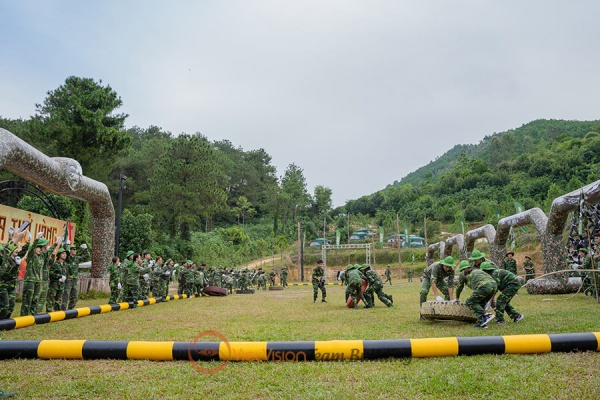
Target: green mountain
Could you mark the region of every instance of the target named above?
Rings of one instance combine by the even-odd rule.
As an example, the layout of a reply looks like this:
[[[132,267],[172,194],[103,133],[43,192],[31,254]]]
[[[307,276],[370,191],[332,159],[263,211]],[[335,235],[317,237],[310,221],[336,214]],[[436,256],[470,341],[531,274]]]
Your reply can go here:
[[[515,202],[522,204],[525,209],[539,207],[547,212],[553,199],[563,194],[600,179],[600,121],[536,120],[515,129],[486,136],[476,145],[457,145],[440,157],[378,192],[347,202],[345,209],[350,214],[360,214],[375,217],[378,224],[394,232],[397,218],[403,224],[408,224],[412,232],[421,232],[424,218],[428,219],[428,235],[432,226],[453,224],[456,231],[460,231],[464,225],[473,222],[497,223],[498,219],[515,213]]]

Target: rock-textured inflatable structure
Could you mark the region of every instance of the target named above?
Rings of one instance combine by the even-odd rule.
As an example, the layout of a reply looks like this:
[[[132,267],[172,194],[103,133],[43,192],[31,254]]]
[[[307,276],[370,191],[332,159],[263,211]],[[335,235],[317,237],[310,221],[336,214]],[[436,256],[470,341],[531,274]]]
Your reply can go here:
[[[89,203],[91,208],[93,228],[92,233],[92,277],[99,278],[103,275],[105,268],[110,262],[114,248],[114,234],[115,214],[109,191],[105,184],[83,176],[81,166],[76,160],[68,158],[49,157],[14,135],[5,129],[0,128],[0,167],[36,184],[47,191],[60,195],[77,199]]]
[[[548,216],[539,208],[530,209],[502,219],[498,223],[497,228],[489,224],[470,231],[465,235],[459,234],[437,243],[432,244],[428,247],[426,257],[428,266],[433,262],[436,250],[440,259],[452,254],[453,247],[457,246],[460,258],[465,259],[469,257],[477,239],[485,238],[489,244],[490,252],[489,259],[500,266],[507,251],[506,245],[510,229],[533,224],[542,246],[543,272],[547,274],[563,270],[567,267],[565,261],[566,257],[563,237],[569,213],[578,209],[580,205],[592,205],[600,203],[600,180],[588,185],[559,197],[554,200]],[[541,294],[553,293],[551,294],[571,293],[579,288],[570,281],[567,273],[552,275],[542,279],[537,279],[528,283],[527,288],[529,293]]]

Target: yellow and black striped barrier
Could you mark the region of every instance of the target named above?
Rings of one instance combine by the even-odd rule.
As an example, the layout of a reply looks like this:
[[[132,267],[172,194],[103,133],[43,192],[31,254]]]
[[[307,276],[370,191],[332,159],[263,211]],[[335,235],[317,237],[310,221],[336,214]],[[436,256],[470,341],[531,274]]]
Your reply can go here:
[[[396,358],[496,354],[519,354],[584,351],[600,351],[600,332],[581,333],[462,337],[431,338],[388,340],[351,340],[284,342],[172,342],[65,340],[52,340],[0,341],[0,359],[25,358],[56,359],[131,359],[166,361],[176,360],[211,361],[327,361]]]
[[[134,302],[122,302],[114,304],[106,304],[95,306],[85,307],[62,311],[58,311],[30,316],[22,316],[0,320],[0,331],[16,329],[34,325],[65,320],[98,314],[129,309],[134,308]],[[155,304],[162,301],[162,297],[157,297],[137,301],[137,307],[141,307]],[[182,295],[171,295],[167,296],[166,300],[186,299],[188,296],[184,294]]]

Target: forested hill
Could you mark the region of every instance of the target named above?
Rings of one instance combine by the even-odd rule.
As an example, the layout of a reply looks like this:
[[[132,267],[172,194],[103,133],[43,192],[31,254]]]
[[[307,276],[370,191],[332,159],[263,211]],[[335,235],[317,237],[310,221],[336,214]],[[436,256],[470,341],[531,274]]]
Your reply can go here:
[[[600,121],[536,120],[513,130],[486,136],[478,145],[457,145],[442,156],[378,192],[346,203],[346,211],[351,214],[365,214],[377,217],[378,224],[393,226],[396,216],[411,229],[420,232],[425,217],[432,221],[432,232],[428,223],[428,234],[434,232],[436,224],[454,224],[458,232],[466,222],[483,222],[496,224],[499,218],[514,214],[519,204],[526,208],[539,207],[547,212],[552,200],[558,196],[600,179]]]
[[[547,147],[550,143],[567,138],[583,138],[588,132],[599,131],[600,121],[582,121],[548,120],[539,119],[523,125],[519,128],[491,135],[485,136],[478,145],[466,144],[458,144],[441,156],[415,171],[411,172],[393,185],[414,184],[430,176],[437,176],[451,169],[458,158],[463,153],[469,157],[490,160],[490,149],[497,150],[504,145],[506,153],[519,156],[525,153],[536,152]],[[499,157],[491,157],[493,161],[500,162]]]

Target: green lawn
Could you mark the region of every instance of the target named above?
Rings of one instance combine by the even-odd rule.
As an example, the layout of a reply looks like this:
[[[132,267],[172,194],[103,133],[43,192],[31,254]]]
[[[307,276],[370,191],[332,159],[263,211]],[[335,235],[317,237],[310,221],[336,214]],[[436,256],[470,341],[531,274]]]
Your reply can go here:
[[[230,362],[219,373],[208,375],[200,373],[187,361],[168,362],[105,360],[91,361],[71,360],[3,360],[0,372],[0,390],[18,392],[19,398],[160,398],[358,398],[461,399],[477,397],[541,399],[600,399],[600,353],[589,352],[530,355],[491,355],[369,361],[313,362],[290,363],[270,362]],[[376,299],[376,308],[353,310],[345,308],[342,287],[328,285],[328,303],[312,303],[312,287],[291,287],[283,291],[259,291],[253,295],[236,295],[173,301],[150,306],[0,332],[2,340],[74,339],[172,341],[189,342],[206,329],[219,331],[230,341],[302,341],[348,339],[402,339],[407,338],[600,331],[600,306],[585,296],[530,296],[523,290],[513,301],[513,305],[526,316],[523,322],[479,330],[466,323],[419,321],[418,298],[419,282],[408,283],[404,280],[384,290],[394,295],[395,307],[388,309]],[[102,300],[86,300],[79,303],[79,307],[101,304]],[[198,363],[209,370],[217,363]]]

